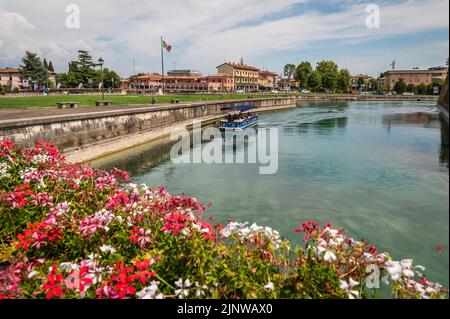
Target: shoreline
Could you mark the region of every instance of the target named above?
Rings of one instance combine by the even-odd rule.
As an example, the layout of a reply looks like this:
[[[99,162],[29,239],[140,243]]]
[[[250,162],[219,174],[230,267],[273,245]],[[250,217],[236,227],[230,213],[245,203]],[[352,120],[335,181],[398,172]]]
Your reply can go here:
[[[365,96],[343,95],[323,95],[321,96],[299,96],[238,100],[223,100],[192,103],[145,105],[114,105],[108,108],[100,107],[67,109],[57,110],[53,109],[41,110],[0,110],[0,138],[10,138],[21,146],[30,146],[39,140],[50,141],[59,147],[70,162],[77,162],[86,163],[169,136],[174,129],[181,128],[189,128],[194,120],[201,120],[204,124],[213,122],[223,117],[225,113],[220,108],[240,104],[255,104],[260,112],[275,111],[297,107],[303,103],[376,101],[399,102],[437,101],[437,97],[399,96]]]
[[[69,162],[76,163],[86,163],[106,157],[114,154],[123,151],[162,139],[170,135],[173,130],[183,128],[191,129],[192,123],[194,119],[190,119],[165,128],[154,131],[140,132],[104,141],[94,145],[90,145],[83,149],[70,151],[64,154]],[[259,108],[257,112],[268,112],[294,108],[297,106],[296,105],[290,105],[274,107],[267,107]],[[203,125],[212,123],[223,117],[223,114],[196,118],[201,120]]]
[[[155,131],[139,132],[99,142],[78,150],[72,150],[64,154],[69,162],[87,163],[107,157],[120,152],[162,139],[170,135],[173,130],[182,128],[191,130],[192,123],[194,119],[190,119]],[[342,96],[340,100],[338,96],[337,100],[331,99],[325,99],[314,97],[297,101],[297,103],[302,102],[345,101],[408,101],[413,100],[410,98],[402,100],[398,98],[391,99],[381,98],[365,98],[362,100],[354,100],[355,97]],[[258,108],[258,112],[269,112],[288,109],[297,107],[297,104],[292,105],[287,105],[272,107],[264,107]],[[212,123],[223,117],[223,113],[211,116],[204,116],[196,119],[200,119],[203,125]],[[434,99],[425,99],[429,101]]]

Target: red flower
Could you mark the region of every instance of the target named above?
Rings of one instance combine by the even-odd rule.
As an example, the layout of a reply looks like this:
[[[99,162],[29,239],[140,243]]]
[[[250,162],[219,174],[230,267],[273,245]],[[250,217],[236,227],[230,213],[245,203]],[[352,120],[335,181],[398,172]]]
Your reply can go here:
[[[148,270],[150,265],[153,263],[153,259],[148,259],[141,262],[142,261],[137,261],[135,265],[138,271],[136,271],[133,275],[129,276],[132,281],[139,280],[144,285],[146,284],[147,280],[147,278],[150,278],[155,276],[154,272]]]
[[[61,297],[63,294],[62,283],[63,285],[63,278],[62,274],[56,274],[56,265],[53,265],[51,271],[47,276],[47,280],[43,287],[42,287],[44,291],[47,291],[46,296],[47,299],[51,299],[56,296],[57,297]]]
[[[130,231],[131,235],[128,239],[134,243],[140,243],[141,248],[144,248],[146,244],[151,242],[151,240],[149,236],[148,235],[150,234],[150,230],[146,230],[143,228],[140,229],[136,226]]]
[[[165,217],[165,224],[162,230],[164,232],[168,233],[172,232],[176,235],[184,228],[186,227],[186,223],[188,219],[186,215],[179,212],[172,212]]]

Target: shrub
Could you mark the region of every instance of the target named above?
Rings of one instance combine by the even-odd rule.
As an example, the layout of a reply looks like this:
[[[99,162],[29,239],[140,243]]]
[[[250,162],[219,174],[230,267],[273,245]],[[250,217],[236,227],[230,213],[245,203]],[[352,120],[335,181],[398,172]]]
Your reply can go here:
[[[164,189],[131,184],[125,172],[115,169],[108,172],[68,163],[53,145],[41,143],[32,148],[19,150],[11,141],[0,141],[0,298],[298,298],[366,298],[376,296],[364,283],[372,277],[367,271],[368,264],[378,267],[381,277],[391,282],[392,296],[398,298],[446,298],[446,292],[441,286],[426,279],[421,266],[414,267],[411,260],[393,261],[387,253],[379,253],[369,243],[351,240],[342,230],[312,222],[303,223],[296,231],[304,236],[305,246],[293,246],[272,228],[233,222],[224,226],[204,216],[205,207],[196,199],[171,195]]]

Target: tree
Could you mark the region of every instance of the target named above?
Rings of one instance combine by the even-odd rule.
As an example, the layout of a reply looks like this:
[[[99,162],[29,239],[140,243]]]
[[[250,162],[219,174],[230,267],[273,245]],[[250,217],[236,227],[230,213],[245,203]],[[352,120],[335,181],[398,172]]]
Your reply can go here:
[[[119,88],[120,86],[120,77],[116,72],[111,70],[107,68],[104,68],[103,72],[104,86],[106,88]],[[97,74],[95,80],[96,85],[101,82],[101,71],[99,70],[98,69]]]
[[[77,67],[76,72],[78,73],[77,78],[78,78],[82,81],[79,83],[82,83],[86,85],[89,81],[90,79],[94,79],[96,75],[96,70],[93,68],[97,65],[92,61],[92,56],[90,55],[88,51],[83,50],[79,50],[78,53],[78,61],[74,61]]]
[[[395,83],[394,87],[394,91],[399,94],[403,94],[406,90],[407,85],[406,84],[404,81],[404,79],[400,79]]]
[[[333,61],[328,61],[324,60],[317,63],[316,71],[320,74],[322,83],[324,89],[331,91],[335,90],[337,86],[337,82],[339,75],[339,69],[337,64]]]
[[[365,85],[365,79],[361,77],[358,77],[357,83],[358,87],[358,90],[361,90]]]
[[[331,73],[338,74],[339,70],[338,65],[333,61],[325,61],[325,60],[318,63],[316,69],[321,75],[322,76],[327,73]]]
[[[36,53],[32,53],[27,50],[25,56],[22,60],[23,65],[20,66],[22,79],[30,79],[35,82],[39,85],[47,84],[48,78],[47,70],[41,60]]]
[[[294,74],[296,67],[294,64],[286,64],[284,68],[284,74],[290,81],[292,78],[292,77]]]
[[[413,84],[411,83],[407,85],[406,90],[406,91],[410,93],[414,93],[416,89],[416,86]]]
[[[48,70],[49,65],[48,64],[46,59],[44,57],[43,64],[45,69]]]
[[[313,71],[313,69],[310,63],[305,61],[306,62],[302,62],[296,67],[294,75],[295,80],[299,82],[301,87],[306,88],[304,89],[308,88],[308,79],[310,75]]]
[[[371,78],[370,78],[369,82],[369,86],[371,91],[375,91],[379,89],[378,87],[378,83],[377,79]]]
[[[313,71],[308,78],[308,87],[312,90],[316,92],[320,91],[321,90],[322,82],[321,74],[317,71]]]
[[[420,95],[425,95],[427,92],[427,86],[423,83],[419,84],[416,88],[416,93]]]
[[[346,69],[341,69],[339,73],[338,82],[338,88],[341,92],[346,93],[350,92],[351,84],[351,77],[350,72]]]
[[[334,92],[337,88],[339,74],[337,73],[332,72],[328,72],[322,75],[322,85],[325,90]]]
[[[48,65],[48,69],[50,72],[54,72],[54,68],[51,60]]]

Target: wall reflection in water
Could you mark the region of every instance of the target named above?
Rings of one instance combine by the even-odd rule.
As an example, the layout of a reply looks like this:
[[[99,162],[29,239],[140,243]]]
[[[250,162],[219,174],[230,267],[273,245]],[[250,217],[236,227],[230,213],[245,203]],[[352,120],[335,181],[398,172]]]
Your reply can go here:
[[[440,163],[447,168],[449,168],[449,124],[441,115],[440,119],[441,125],[441,140],[440,159]]]

